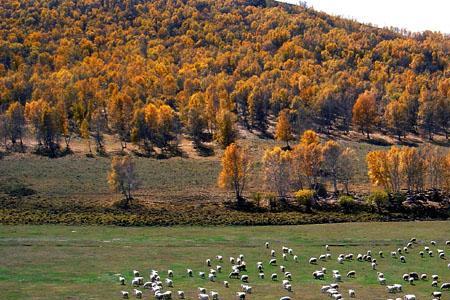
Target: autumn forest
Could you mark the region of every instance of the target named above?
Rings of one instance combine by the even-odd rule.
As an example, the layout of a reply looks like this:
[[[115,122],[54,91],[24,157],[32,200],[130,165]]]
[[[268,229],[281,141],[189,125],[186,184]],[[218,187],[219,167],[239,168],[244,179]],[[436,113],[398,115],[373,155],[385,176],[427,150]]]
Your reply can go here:
[[[389,136],[395,145],[388,149],[371,151],[364,158],[369,181],[377,190],[370,200],[377,205],[401,190],[420,193],[428,189],[445,190],[449,188],[450,155],[447,148],[450,128],[450,39],[448,35],[429,31],[416,33],[394,28],[381,28],[318,12],[304,5],[290,5],[268,0],[53,0],[17,1],[0,1],[0,144],[6,153],[32,152],[36,155],[57,158],[72,154],[71,143],[76,139],[87,146],[86,156],[109,155],[104,136],[114,136],[122,152],[149,159],[180,156],[180,137],[190,140],[197,150],[216,146],[222,163],[215,182],[220,188],[229,189],[241,205],[254,163],[240,144],[241,137],[249,133],[280,144],[267,150],[258,159],[258,171],[263,172],[265,191],[271,194],[251,194],[254,203],[267,196],[270,207],[276,199],[294,198],[309,212],[326,188],[336,195],[345,194],[341,200],[343,208],[355,205],[350,184],[354,177],[354,150],[335,141],[333,137],[350,135],[367,144],[377,144],[374,135]],[[134,164],[127,155],[113,159],[107,182],[124,195],[128,204],[133,198],[124,178],[137,185],[139,180],[133,175]],[[426,144],[425,148],[408,147],[410,135]]]

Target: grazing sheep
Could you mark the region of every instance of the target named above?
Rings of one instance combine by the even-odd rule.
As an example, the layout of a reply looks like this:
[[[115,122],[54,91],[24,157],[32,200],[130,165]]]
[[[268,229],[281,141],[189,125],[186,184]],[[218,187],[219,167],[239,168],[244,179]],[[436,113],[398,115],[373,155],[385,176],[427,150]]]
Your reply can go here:
[[[121,277],[120,275],[119,280],[120,285],[125,285],[125,279],[122,275]]]
[[[258,274],[258,276],[260,279],[264,279],[265,275],[263,272],[262,272]]]
[[[225,288],[229,288],[229,282],[228,281],[224,281],[223,284]]]
[[[173,281],[172,280],[167,278],[166,281],[166,285],[169,287],[173,287]]]
[[[391,252],[391,257],[396,258],[397,257],[397,253],[395,252]]]
[[[427,280],[427,274],[423,273],[423,275],[422,273],[420,277],[421,279],[422,280]]]
[[[309,264],[317,264],[317,258],[313,257],[312,256],[309,260]]]
[[[241,281],[247,283],[248,283],[249,277],[248,275],[242,275],[241,277]]]
[[[292,274],[289,272],[285,272],[285,278],[289,279],[287,280],[292,280]]]
[[[198,288],[199,292],[199,293],[204,294],[206,294],[206,288],[200,287]]]
[[[290,284],[285,285],[284,287],[287,291],[292,292],[292,285]]]
[[[436,241],[432,240],[432,241],[429,242],[434,246],[436,246]]]
[[[442,292],[437,291],[433,291],[431,295],[436,298],[439,298],[440,299],[442,295]]]
[[[371,264],[372,270],[376,270],[376,263],[372,262]]]
[[[288,251],[289,255],[293,255],[293,249],[289,248]]]
[[[359,261],[363,261],[363,255],[362,254],[358,254],[357,256],[357,260]]]
[[[445,244],[448,246],[450,246],[450,241],[446,241]]]
[[[178,291],[178,298],[181,299],[185,299],[185,295],[184,291]]]
[[[122,298],[125,299],[129,299],[129,292],[127,291],[121,291]]]
[[[422,251],[420,251],[419,254],[423,259],[424,256],[424,252]]]
[[[200,278],[205,279],[205,272],[200,272],[198,273]]]
[[[271,256],[274,257],[276,256],[275,251],[276,250],[271,250]]]
[[[252,292],[252,287],[248,285],[241,285],[242,291],[246,293],[247,294],[251,294]]]
[[[412,243],[416,243],[417,239],[414,237],[410,239],[411,244]]]
[[[139,279],[137,278],[133,278],[135,279],[132,279],[131,285],[134,286],[139,286],[140,284],[139,283]]]
[[[402,254],[402,249],[400,248],[398,248],[397,251],[399,254]]]
[[[450,288],[450,282],[446,282],[448,283],[443,283],[440,288],[442,291],[444,289],[449,290]]]
[[[134,293],[136,298],[139,299],[143,298],[142,297],[142,291],[135,289],[134,288]]]
[[[412,242],[409,242],[407,245],[408,248],[412,248],[413,245]]]
[[[331,254],[329,253],[326,254],[327,259],[331,259]]]
[[[425,252],[429,252],[430,250],[430,248],[426,246],[424,248]]]
[[[282,257],[283,255],[283,260],[286,261],[287,261],[287,255],[283,253]]]
[[[322,267],[321,270],[325,275],[327,270],[325,267]]]
[[[414,285],[414,278],[411,277],[408,279],[410,284],[413,285]]]
[[[440,252],[442,253],[439,253],[439,258],[444,259],[445,257],[445,256],[444,252]]]
[[[187,269],[187,273],[189,277],[192,277],[193,276],[193,272],[192,269]]]
[[[211,260],[210,259],[206,259],[206,263],[208,267],[211,267]]]
[[[405,275],[404,273],[402,277],[404,281],[408,281],[409,279],[409,274],[405,273]]]
[[[244,256],[245,255],[241,254],[240,253],[239,258],[242,262],[244,260]]]
[[[283,297],[281,297],[280,300],[291,300],[291,297],[285,296]]]
[[[223,261],[223,256],[221,255],[217,255],[216,257],[216,261],[217,260],[221,262]]]
[[[433,287],[437,287],[438,285],[438,281],[437,280],[433,280],[431,286]]]
[[[325,261],[327,259],[325,254],[323,254],[319,256],[319,260]]]
[[[285,267],[284,266],[280,266],[280,271],[284,273],[285,271]]]
[[[208,275],[208,279],[212,282],[216,281],[215,280],[215,275],[211,273],[209,274]]]
[[[330,245],[325,245],[325,248],[327,252],[330,251],[329,246]]]
[[[354,270],[352,270],[347,273],[347,277],[349,278],[351,278],[349,277],[354,278],[356,274],[356,271]]]
[[[406,263],[406,258],[404,256],[400,256],[400,260],[402,263]]]
[[[416,299],[415,295],[409,294],[404,296],[404,300],[416,300]]]
[[[139,271],[135,270],[133,270],[133,276],[135,277],[139,277],[140,274]]]
[[[397,290],[395,286],[391,285],[388,285],[386,286],[388,293],[396,293]]]
[[[173,277],[173,270],[168,270],[168,277]]]
[[[383,251],[379,251],[379,255],[382,259],[383,257]]]
[[[408,248],[406,247],[404,247],[403,250],[404,253],[408,253]]]
[[[212,300],[219,300],[219,296],[218,292],[212,291],[210,292]]]
[[[433,280],[438,281],[439,280],[439,276],[435,274],[434,274],[431,276]]]
[[[316,271],[312,273],[314,274],[313,275],[314,279],[320,279],[318,280],[324,279],[324,273],[321,271]]]
[[[381,285],[386,285],[386,279],[383,277],[378,277],[378,281],[380,284]]]
[[[233,278],[238,279],[240,274],[239,275],[239,271],[235,270],[231,271],[233,272],[230,272],[228,277],[231,278]]]
[[[298,262],[298,256],[296,255],[294,255],[293,258],[295,262]],[[450,266],[449,267],[450,269]]]
[[[266,242],[265,245],[266,249],[269,249],[269,242]]]
[[[433,257],[433,251],[429,251],[428,253],[430,257]]]
[[[208,300],[210,299],[208,294],[202,293],[201,292],[198,296],[198,299],[201,300]]]
[[[335,282],[339,282],[342,281],[341,275],[339,274],[333,274],[333,279],[334,277]]]
[[[217,272],[221,273],[222,271],[222,266],[218,265],[216,267]]]
[[[243,292],[237,292],[237,296],[239,300],[241,300],[245,299],[246,294]]]
[[[326,293],[331,287],[330,285],[326,285],[321,287],[321,291],[322,293]]]
[[[355,298],[356,296],[356,294],[354,290],[353,289],[349,289],[348,292],[350,298]]]
[[[284,253],[288,253],[289,248],[288,248],[284,246],[282,248],[282,252]]]
[[[402,285],[400,284],[394,284],[394,286],[397,292],[402,292]]]
[[[419,274],[416,272],[410,272],[409,275],[411,277],[415,280],[419,280]]]
[[[275,266],[277,262],[276,259],[270,259],[269,264],[270,265],[274,266],[274,264]]]
[[[271,280],[274,281],[276,281],[278,279],[278,275],[275,273],[274,272],[271,276]]]
[[[235,264],[235,258],[234,257],[230,257],[229,260],[231,264]]]

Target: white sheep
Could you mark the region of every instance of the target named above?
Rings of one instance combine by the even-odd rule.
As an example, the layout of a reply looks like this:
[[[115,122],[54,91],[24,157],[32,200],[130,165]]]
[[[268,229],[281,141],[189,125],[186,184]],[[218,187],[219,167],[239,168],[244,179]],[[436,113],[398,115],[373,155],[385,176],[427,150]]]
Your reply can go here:
[[[219,293],[214,291],[212,291],[210,292],[212,300],[219,300]]]
[[[218,265],[216,267],[217,272],[221,273],[222,271],[222,266]]]
[[[205,279],[205,272],[200,272],[198,273],[200,278]]]
[[[287,291],[292,292],[292,285],[290,284],[285,285],[284,287]]]
[[[317,264],[317,258],[313,257],[312,256],[309,260],[309,264]]]
[[[405,256],[400,256],[400,260],[402,263],[406,263],[406,259]]]
[[[206,259],[206,263],[208,267],[211,267],[211,260],[210,259]]]
[[[249,276],[247,275],[242,275],[241,277],[241,281],[247,283],[249,279]]]
[[[140,284],[139,283],[139,279],[137,278],[133,278],[131,284],[133,286],[139,286]]]
[[[323,254],[319,256],[319,260],[325,261],[327,259],[325,254]]]
[[[129,299],[129,292],[127,291],[121,291],[122,298],[125,299]]]
[[[333,279],[334,277],[335,282],[339,282],[343,279],[341,279],[341,275],[339,274],[333,274]]]
[[[266,242],[265,245],[266,249],[269,249],[269,242]]]
[[[283,296],[285,297],[281,297],[280,300],[291,300],[291,297],[287,296]]]
[[[133,270],[133,273],[134,277],[139,277],[139,273],[140,275],[139,271],[135,270]]]
[[[387,285],[386,288],[389,294],[390,293],[395,293],[397,290],[395,286],[393,285]]]
[[[199,292],[199,293],[204,294],[206,294],[206,288],[200,287],[198,288]]]
[[[422,280],[426,280],[427,278],[427,274],[423,273],[423,275],[422,273],[420,277],[421,279]]]
[[[289,248],[288,251],[289,255],[293,255],[293,249]]]
[[[436,274],[434,274],[431,276],[433,280],[438,281],[439,280],[439,276]]]
[[[265,275],[263,272],[260,272],[258,275],[258,276],[260,279],[264,279]]]
[[[142,297],[142,291],[135,289],[134,290],[135,296],[137,299],[141,299]]]
[[[431,295],[436,298],[441,298],[442,294],[442,292],[437,291],[433,291]]]
[[[349,289],[348,292],[350,298],[355,298],[356,296],[355,290],[351,289]]]
[[[437,280],[433,280],[431,286],[433,287],[437,287],[438,285],[438,281]]]
[[[275,258],[271,259],[270,258],[269,265],[270,265],[274,266],[275,264],[276,266],[277,262]]]
[[[173,277],[173,270],[168,270],[168,275],[169,277]]]
[[[125,285],[125,278],[122,276],[119,277],[119,282],[121,285]]]
[[[326,293],[331,287],[330,285],[325,285],[321,287],[321,291],[322,293]]]
[[[187,269],[187,273],[189,277],[192,277],[193,276],[193,272],[192,269]]]
[[[295,262],[298,262],[298,257],[299,256],[295,255],[294,254],[293,259]],[[450,264],[449,267],[450,269]]]
[[[378,277],[378,281],[380,284],[381,285],[385,285],[386,283],[386,279],[383,277]]]
[[[184,291],[178,291],[178,298],[181,299],[185,299],[185,295]]]
[[[234,257],[230,257],[229,260],[231,264],[235,264],[235,258]]]
[[[376,270],[376,263],[374,262],[371,263],[372,270]]]
[[[252,292],[252,287],[248,285],[241,285],[241,287],[242,291],[246,293],[247,294],[251,294]]]
[[[225,288],[229,288],[229,282],[228,281],[224,281],[223,284]]]
[[[271,250],[271,256],[274,257],[276,256],[276,254],[275,250]]]
[[[223,256],[221,255],[217,255],[216,257],[216,261],[217,260],[221,262],[223,261]]]
[[[321,271],[317,271],[313,272],[313,275],[314,279],[323,279],[324,277],[324,273]]]
[[[201,300],[208,300],[210,299],[208,294],[202,293],[201,292],[198,296],[198,299]]]
[[[240,253],[239,258],[242,262],[244,260],[244,256],[245,255],[241,254]]]
[[[349,277],[350,279],[350,277],[354,278],[356,274],[356,271],[354,270],[352,270],[347,273],[347,277]]]
[[[215,280],[215,278],[214,274],[210,273],[209,275],[208,273],[208,279],[212,282],[216,281]]]
[[[278,275],[275,273],[274,272],[271,276],[271,280],[274,281],[276,281],[278,279]]]
[[[416,296],[411,294],[408,294],[404,296],[404,300],[416,300]]]
[[[245,299],[246,294],[243,292],[238,292],[236,293],[238,298],[238,299],[242,300]]]
[[[169,287],[173,287],[173,281],[171,279],[167,278],[166,281],[166,285]]]
[[[282,257],[283,255],[283,260],[286,261],[287,259],[287,255],[283,253]]]
[[[280,270],[281,272],[285,272],[285,267],[284,266],[280,266]]]
[[[436,241],[432,240],[432,241],[429,242],[434,246],[436,246]]]
[[[450,288],[450,282],[448,282],[441,284],[441,285],[440,289],[442,290],[444,289],[449,290]]]

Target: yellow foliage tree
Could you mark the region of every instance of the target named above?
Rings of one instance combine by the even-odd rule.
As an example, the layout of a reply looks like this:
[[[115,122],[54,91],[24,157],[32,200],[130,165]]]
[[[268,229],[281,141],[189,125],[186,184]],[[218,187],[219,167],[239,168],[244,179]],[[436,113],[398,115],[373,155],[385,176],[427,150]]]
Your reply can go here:
[[[352,112],[352,118],[353,124],[357,126],[364,134],[365,130],[368,140],[370,138],[370,134],[371,130],[375,123],[377,119],[377,111],[375,95],[368,90],[359,96],[353,107]]]
[[[244,150],[236,144],[232,142],[225,150],[221,161],[222,169],[219,175],[218,179],[218,183],[219,187],[224,188],[229,188],[233,190],[239,205],[242,204],[243,199],[242,195],[248,178],[250,166],[249,162]]]
[[[275,130],[275,135],[277,140],[286,142],[286,146],[289,147],[289,141],[293,139],[292,130],[289,120],[289,112],[287,109],[283,109],[279,114]]]

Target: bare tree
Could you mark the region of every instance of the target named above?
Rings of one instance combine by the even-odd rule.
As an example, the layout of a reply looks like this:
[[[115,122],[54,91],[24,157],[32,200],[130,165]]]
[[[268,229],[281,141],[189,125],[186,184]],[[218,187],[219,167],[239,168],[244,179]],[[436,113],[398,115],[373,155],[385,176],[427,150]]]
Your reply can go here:
[[[133,199],[132,195],[132,191],[138,188],[139,182],[136,174],[134,162],[132,160],[130,156],[125,156],[123,157],[113,157],[111,164],[111,169],[108,174],[108,183],[112,189],[123,194],[125,202],[125,206],[129,207],[129,205]]]

